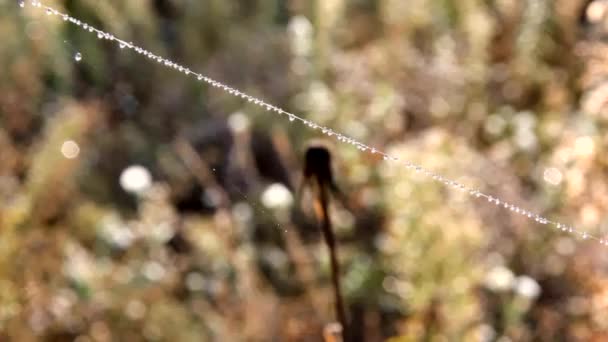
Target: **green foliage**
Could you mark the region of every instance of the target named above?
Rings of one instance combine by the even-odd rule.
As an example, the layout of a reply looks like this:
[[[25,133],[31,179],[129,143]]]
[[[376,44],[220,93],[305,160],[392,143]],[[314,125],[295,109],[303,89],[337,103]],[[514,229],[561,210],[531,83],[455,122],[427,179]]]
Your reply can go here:
[[[320,340],[323,327],[334,319],[328,261],[307,194],[293,200],[299,186],[302,152],[315,133],[155,63],[29,5],[20,10],[12,1],[0,1],[0,286],[0,340],[96,340],[213,341]],[[386,0],[364,1],[331,0],[87,1],[53,3],[73,16],[308,119],[504,199],[600,235],[606,223],[606,137],[604,19],[596,19],[600,7],[584,9],[584,1]],[[338,237],[344,287],[354,335],[366,341],[515,340],[603,340],[606,335],[604,262],[601,247],[562,235],[397,166],[344,144],[332,146],[336,180],[346,199],[332,202],[332,220]],[[153,179],[144,191],[129,190],[123,183],[126,168],[141,164]],[[277,182],[290,189],[279,205],[263,199]]]

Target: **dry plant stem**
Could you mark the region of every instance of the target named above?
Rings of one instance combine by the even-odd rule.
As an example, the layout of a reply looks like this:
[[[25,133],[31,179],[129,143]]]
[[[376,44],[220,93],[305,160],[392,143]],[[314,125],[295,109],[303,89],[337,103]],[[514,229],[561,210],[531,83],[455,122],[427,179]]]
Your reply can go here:
[[[330,256],[332,279],[335,301],[335,309],[338,320],[342,327],[343,336],[346,336],[347,328],[347,324],[346,313],[343,301],[341,290],[340,271],[337,253],[337,248],[329,214],[329,189],[325,186],[323,181],[317,178],[318,186],[318,197],[315,202],[316,211],[320,219],[320,223],[324,238],[329,250]]]

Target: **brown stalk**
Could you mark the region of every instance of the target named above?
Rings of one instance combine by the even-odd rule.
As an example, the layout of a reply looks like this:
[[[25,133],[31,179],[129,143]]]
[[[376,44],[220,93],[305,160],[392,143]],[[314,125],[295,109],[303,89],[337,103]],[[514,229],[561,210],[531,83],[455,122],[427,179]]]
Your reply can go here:
[[[333,179],[331,168],[331,156],[329,150],[325,147],[321,145],[312,145],[306,150],[304,173],[304,184],[308,184],[312,187],[314,195],[313,203],[315,213],[321,228],[325,242],[328,247],[330,257],[335,309],[338,321],[342,327],[343,337],[346,337],[348,330],[346,313],[341,290],[340,270],[337,247],[332,227],[330,215],[330,192],[337,193],[337,188]]]

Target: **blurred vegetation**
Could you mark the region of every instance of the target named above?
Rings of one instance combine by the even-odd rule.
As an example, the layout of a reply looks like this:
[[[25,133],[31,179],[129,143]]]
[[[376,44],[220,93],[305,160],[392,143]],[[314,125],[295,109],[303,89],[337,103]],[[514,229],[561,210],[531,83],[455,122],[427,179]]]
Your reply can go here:
[[[0,341],[319,341],[325,324],[334,321],[328,258],[305,193],[298,202],[303,150],[316,133],[138,56],[28,4],[22,10],[14,1],[0,0],[0,277]],[[206,0],[54,1],[49,4],[97,27],[316,122],[507,200],[598,235],[608,232],[607,124],[608,104],[608,2],[601,0]],[[336,178],[347,199],[333,208],[352,334],[360,341],[599,341],[608,339],[608,254],[596,243],[581,241],[446,188],[345,144],[333,145]]]

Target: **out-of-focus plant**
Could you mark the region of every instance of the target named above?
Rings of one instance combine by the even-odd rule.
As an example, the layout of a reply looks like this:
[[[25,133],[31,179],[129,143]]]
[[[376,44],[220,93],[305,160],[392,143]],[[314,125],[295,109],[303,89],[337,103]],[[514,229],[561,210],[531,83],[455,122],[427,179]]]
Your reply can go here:
[[[331,306],[329,266],[313,224],[290,204],[290,182],[299,179],[299,153],[312,136],[309,130],[274,118],[215,89],[203,87],[28,5],[22,9],[10,1],[0,2],[0,71],[0,340],[114,340],[319,340]],[[72,15],[307,118],[508,200],[602,235],[606,227],[605,132],[606,6],[602,0],[514,1],[291,0],[178,2],[164,1],[59,2],[52,4]],[[344,289],[353,322],[352,335],[362,340],[472,339],[477,340],[601,340],[606,338],[606,276],[600,271],[606,262],[601,247],[538,226],[377,160],[346,145],[335,146],[335,159],[348,199],[331,210],[341,249]],[[182,138],[194,153],[185,155],[174,148]]]

